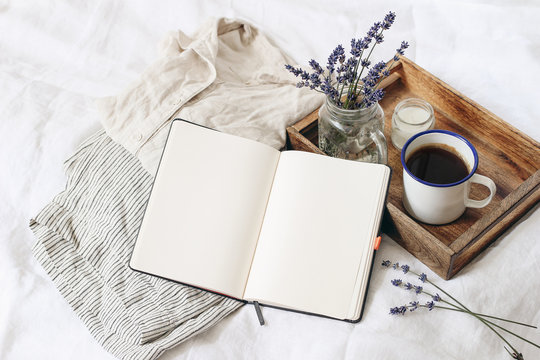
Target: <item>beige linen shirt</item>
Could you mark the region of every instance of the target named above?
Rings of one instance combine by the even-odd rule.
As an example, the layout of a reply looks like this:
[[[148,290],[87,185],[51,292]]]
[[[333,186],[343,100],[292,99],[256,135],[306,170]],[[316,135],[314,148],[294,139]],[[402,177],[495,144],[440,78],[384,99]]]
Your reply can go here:
[[[170,121],[177,117],[225,132],[262,142],[280,150],[285,144],[285,128],[310,113],[322,103],[324,96],[313,91],[296,88],[296,78],[283,68],[286,63],[293,64],[292,60],[255,28],[245,23],[228,19],[211,19],[191,38],[180,31],[170,33],[161,45],[161,57],[143,73],[137,81],[117,96],[100,99],[98,104],[103,116],[102,123],[109,136],[139,158],[144,168],[154,175],[165,142]]]

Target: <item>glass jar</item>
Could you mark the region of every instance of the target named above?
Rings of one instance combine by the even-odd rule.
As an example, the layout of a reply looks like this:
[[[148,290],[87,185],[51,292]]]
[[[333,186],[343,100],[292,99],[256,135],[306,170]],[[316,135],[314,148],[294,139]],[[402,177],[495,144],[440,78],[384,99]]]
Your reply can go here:
[[[333,101],[327,98],[325,102],[319,111],[318,129],[319,139],[319,148],[329,156],[357,161],[387,164],[387,143],[383,133],[384,125],[384,113],[378,102],[367,108],[356,109],[350,110],[337,107]]]
[[[396,105],[392,118],[392,126],[391,139],[393,144],[397,149],[401,150],[404,145],[410,137],[420,132],[433,129],[434,128],[435,120],[434,112],[432,106],[427,102],[418,98],[407,98]]]

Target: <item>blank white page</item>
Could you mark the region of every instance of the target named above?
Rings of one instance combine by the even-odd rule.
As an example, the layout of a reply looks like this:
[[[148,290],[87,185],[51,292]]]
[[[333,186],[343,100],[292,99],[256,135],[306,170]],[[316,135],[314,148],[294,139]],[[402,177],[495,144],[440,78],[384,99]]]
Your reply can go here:
[[[242,297],[272,183],[280,152],[266,145],[246,139],[222,133],[183,121],[174,121],[162,156],[131,260],[130,266],[137,270],[222,293],[238,298]]]
[[[373,251],[373,241],[377,233],[390,173],[388,166],[342,160],[304,152],[288,151],[281,155],[264,221],[244,297],[246,299],[344,319],[356,316],[358,293],[357,281],[363,282],[364,270],[371,265],[370,261]]]

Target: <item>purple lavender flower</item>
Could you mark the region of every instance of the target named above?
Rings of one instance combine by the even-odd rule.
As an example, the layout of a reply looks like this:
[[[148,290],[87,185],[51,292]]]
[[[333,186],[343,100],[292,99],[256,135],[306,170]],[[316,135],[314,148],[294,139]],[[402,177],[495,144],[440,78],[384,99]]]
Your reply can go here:
[[[321,91],[328,96],[331,100],[335,102],[337,106],[341,106],[341,102],[339,98],[339,93],[336,88],[333,87],[330,82],[330,78],[326,77],[320,86]]]
[[[400,59],[400,55],[404,55],[404,51],[409,47],[409,45],[406,41],[402,41],[402,42],[399,49],[398,47],[396,50],[396,54],[395,54],[393,59],[394,61],[398,61]]]
[[[361,53],[361,49],[359,47],[359,41],[361,41],[354,38],[352,39],[351,40],[351,47],[350,54],[356,57],[359,57]]]
[[[366,67],[366,68],[370,66],[371,65],[371,61],[370,61],[367,59],[362,59],[361,64],[362,67]]]
[[[410,267],[407,265],[402,265],[401,268],[404,274],[407,274],[408,270],[409,272]]]
[[[435,301],[439,302],[441,299],[441,298],[438,293],[436,294],[433,296],[432,295],[433,301]]]
[[[414,287],[413,286],[410,282],[408,282],[404,285],[404,289],[406,290],[410,290]]]
[[[383,98],[385,93],[383,89],[376,89],[370,96],[370,101],[374,103],[379,101]]]
[[[355,58],[349,58],[346,63],[346,68],[351,72],[354,74],[354,70],[357,64],[358,64],[358,60]]]
[[[394,307],[390,309],[390,314],[395,315],[404,315],[406,313],[407,309],[407,307],[403,306],[399,307]]]
[[[378,73],[379,73],[386,67],[386,63],[383,61],[381,61],[377,63],[374,66],[374,70]]]
[[[323,70],[319,63],[313,59],[311,60],[310,60],[309,64],[315,72],[315,73],[319,75],[323,73]]]
[[[330,74],[334,72],[335,66],[338,61],[342,62],[341,59],[344,59],[344,49],[342,45],[340,43],[333,51],[330,55],[328,59],[328,63],[327,68],[328,69]]]
[[[389,260],[384,260],[381,265],[385,267],[389,267],[391,263]]]
[[[383,24],[379,22],[375,22],[368,32],[367,35],[370,39],[375,37],[377,34],[382,25]]]
[[[364,50],[369,48],[370,44],[371,44],[372,38],[368,36],[365,36],[362,41],[363,48]]]
[[[364,88],[371,88],[375,87],[378,83],[379,79],[380,79],[382,70],[384,69],[386,65],[385,63],[381,61],[376,64],[369,70],[367,76],[362,79],[364,84]],[[384,93],[382,93],[382,96],[384,96]],[[377,95],[381,95],[380,93]],[[374,100],[377,101],[379,100]]]
[[[427,279],[427,275],[425,273],[421,273],[419,277],[419,281],[420,280],[425,283]]]
[[[419,302],[417,301],[413,301],[408,304],[410,304],[410,308],[409,309],[411,312],[417,309],[419,304]]]
[[[292,73],[297,77],[298,76],[302,73],[302,69],[300,68],[295,68],[292,66],[286,63],[285,68]]]
[[[333,89],[333,88],[330,83],[330,79],[328,77],[324,79],[323,84],[321,84],[321,89],[326,95],[330,95],[330,94]]]
[[[423,288],[422,286],[413,286],[414,289],[416,294],[420,294],[422,292]]]
[[[430,301],[425,304],[425,305],[429,310],[429,311],[433,310],[433,309],[435,305],[433,301]]]
[[[385,17],[382,25],[383,29],[387,30],[390,29],[391,25],[394,23],[395,19],[396,16],[394,12],[389,12]]]
[[[362,51],[368,48],[371,41],[371,39],[366,37],[362,39],[354,39],[354,37],[351,41],[351,52],[350,50],[351,55],[352,55],[357,58],[361,56],[362,55]]]
[[[311,81],[310,88],[313,89],[320,87],[321,83],[321,81],[319,75],[315,73],[314,73],[310,75],[309,79],[310,83]]]
[[[391,280],[391,283],[395,286],[400,286],[402,284],[402,280],[400,279],[395,279]]]
[[[348,94],[347,98],[349,102],[354,104],[355,102],[356,104],[357,96],[355,93],[351,93],[349,94]]]
[[[401,55],[404,55],[404,50],[408,48],[409,46],[409,45],[406,41],[402,41],[400,48],[396,49],[396,52]]]
[[[365,107],[368,107],[377,102],[381,100],[384,96],[384,90],[380,89],[377,89],[371,93],[367,98],[368,99],[364,99],[365,103]]]
[[[381,100],[384,95],[384,91],[378,88],[381,80],[390,74],[384,62],[380,62],[371,67],[371,63],[369,59],[374,47],[384,41],[383,32],[391,27],[396,17],[395,13],[390,12],[385,15],[383,21],[375,22],[363,38],[351,39],[350,58],[346,56],[344,47],[340,44],[332,51],[327,60],[326,69],[312,58],[309,63],[311,73],[301,68],[297,68],[287,64],[285,68],[301,80],[297,84],[298,88],[306,87],[323,93],[339,107],[347,109],[366,108]],[[407,42],[402,42],[400,47],[396,51],[394,59],[398,60],[400,56],[408,46]],[[364,50],[371,49],[363,59]],[[342,100],[342,95],[346,89],[346,99]],[[366,75],[362,77],[365,69],[368,69]]]
[[[353,83],[355,78],[355,72],[358,61],[355,57],[350,57],[347,61],[338,68],[337,71],[336,81],[340,84],[348,85]],[[352,97],[356,94],[349,93],[349,101],[352,101]],[[356,98],[356,96],[353,97]]]
[[[368,99],[372,92],[373,92],[373,88],[371,87],[365,86],[362,90],[362,94],[363,94],[365,99]]]
[[[392,265],[392,266],[394,270],[397,270],[400,266],[398,262],[397,262]]]

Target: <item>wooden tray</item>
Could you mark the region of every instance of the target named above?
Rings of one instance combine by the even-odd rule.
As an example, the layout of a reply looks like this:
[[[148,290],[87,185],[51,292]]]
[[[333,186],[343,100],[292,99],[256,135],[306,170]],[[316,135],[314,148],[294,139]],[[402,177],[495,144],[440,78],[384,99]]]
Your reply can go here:
[[[393,170],[386,212],[382,230],[427,266],[444,279],[449,279],[458,272],[540,199],[540,144],[421,68],[409,59],[403,58],[391,68],[391,75],[380,84],[387,92],[380,104],[385,112],[385,135],[388,141],[389,164]],[[451,130],[464,136],[472,142],[479,154],[479,166],[477,172],[493,179],[497,186],[497,191],[491,203],[483,209],[467,209],[462,217],[448,225],[434,226],[417,222],[407,214],[402,204],[402,168],[399,151],[392,144],[390,140],[392,114],[397,103],[408,97],[423,98],[433,106],[436,119],[435,128]],[[288,148],[318,153],[323,153],[316,147],[318,136],[318,110],[287,129]],[[480,199],[488,195],[488,190],[480,185],[472,185],[471,198]]]

